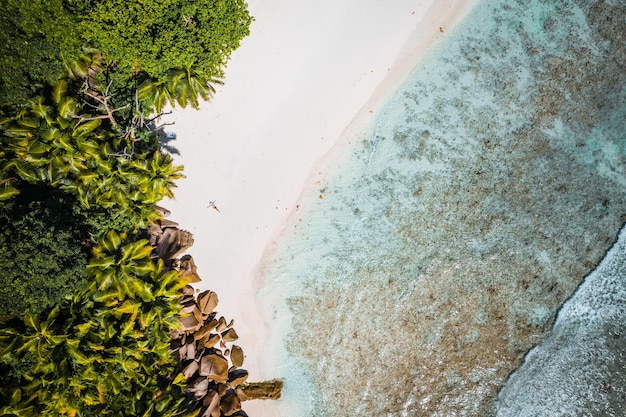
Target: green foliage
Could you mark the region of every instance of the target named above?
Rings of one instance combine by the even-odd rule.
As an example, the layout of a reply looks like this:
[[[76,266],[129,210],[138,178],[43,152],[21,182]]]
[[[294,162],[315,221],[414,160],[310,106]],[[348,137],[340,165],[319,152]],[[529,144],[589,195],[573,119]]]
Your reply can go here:
[[[110,232],[102,238],[89,265],[90,284],[83,291],[54,308],[41,321],[29,316],[21,323],[11,323],[0,328],[0,357],[5,366],[26,363],[19,378],[15,378],[11,387],[5,386],[0,389],[0,415],[11,414],[30,416],[48,415],[103,416],[173,416],[184,406],[183,386],[171,380],[177,362],[169,351],[170,332],[177,328],[181,309],[179,302],[180,289],[187,283],[174,272],[162,273],[162,262],[155,263],[150,259],[151,247],[144,241],[127,242],[125,236]]]
[[[13,117],[0,120],[0,267],[3,271],[0,281],[0,317],[21,316],[26,313],[35,314],[60,301],[63,296],[79,289],[86,278],[85,266],[87,255],[84,248],[95,242],[108,230],[139,232],[158,216],[153,206],[165,196],[172,196],[173,181],[180,176],[180,167],[173,166],[171,158],[154,149],[155,136],[143,130],[136,135],[145,137],[146,141],[125,136],[99,110],[87,113],[71,94],[76,95],[76,82],[60,80],[48,94],[34,99]],[[137,150],[131,154],[126,151],[132,148]]]
[[[180,176],[180,167],[173,166],[170,158],[154,149],[155,136],[142,129],[136,139],[124,134],[119,124],[115,126],[103,111],[90,106],[80,105],[78,99],[80,80],[61,80],[44,96],[37,97],[12,117],[0,120],[0,267],[3,271],[0,281],[0,317],[23,316],[26,312],[36,316],[44,309],[60,301],[63,296],[81,288],[86,278],[86,248],[108,230],[139,231],[156,218],[154,204],[167,196],[172,196],[173,181]],[[118,121],[126,122],[121,115]]]
[[[63,70],[62,58],[74,60],[80,52],[82,42],[74,16],[64,9],[63,0],[3,0],[0,12],[0,79],[0,105],[19,104],[37,94],[44,85],[53,85]]]
[[[128,123],[132,117],[111,120],[106,108],[91,112],[95,106],[81,106],[68,92],[68,83],[63,79],[55,85],[50,97],[41,96],[29,102],[28,107],[19,111],[14,117],[0,121],[0,149],[3,157],[0,161],[0,173],[2,180],[0,191],[0,204],[20,191],[14,186],[15,178],[32,184],[43,183],[73,193],[85,209],[94,215],[87,217],[94,227],[100,225],[99,230],[127,230],[130,226],[136,230],[144,228],[157,217],[153,205],[165,197],[171,197],[174,180],[181,177],[181,167],[174,166],[170,157],[148,146],[141,146],[141,134],[133,135],[123,133],[120,122]],[[148,140],[156,136],[148,134]]]
[[[143,129],[137,132],[136,139],[122,133],[121,125],[114,126],[102,111],[93,111],[93,106],[85,106],[91,112],[85,112],[75,97],[77,81],[60,80],[48,95],[35,98],[14,116],[0,121],[0,249],[0,266],[3,270],[0,306],[0,317],[22,315],[26,312],[36,315],[42,309],[58,301],[73,288],[80,288],[86,274],[84,267],[86,260],[81,244],[95,243],[107,230],[138,232],[158,217],[153,205],[167,196],[171,197],[175,179],[180,177],[181,168],[173,165],[171,158],[154,149],[156,136]]]
[[[170,70],[194,67],[201,73],[210,78],[223,76],[223,69],[232,51],[238,47],[241,40],[248,35],[251,19],[244,0],[148,0],[140,2],[130,2],[122,0],[104,0],[95,2],[73,2],[76,14],[80,21],[80,29],[86,41],[100,50],[107,61],[115,65],[112,77],[117,82],[130,79],[141,72],[158,81],[167,81]]]
[[[60,302],[64,296],[75,293],[85,284],[87,276],[86,266],[88,257],[88,249],[84,243],[89,240],[89,231],[85,226],[85,218],[76,210],[78,204],[73,196],[65,194],[51,188],[50,187],[26,187],[19,196],[9,201],[0,211],[0,302],[0,317],[22,317],[28,314],[36,316],[46,309]]]
[[[223,69],[232,52],[249,32],[251,19],[244,0],[147,0],[138,2],[119,0],[6,0],[0,12],[0,23],[3,29],[0,33],[0,106],[20,104],[37,95],[42,86],[54,85],[63,68],[73,71],[84,47],[97,48],[101,54],[99,58],[102,65],[93,67],[93,75],[105,86],[112,80],[113,103],[131,102],[136,86],[148,81],[162,86],[183,70],[192,71],[200,75],[197,80],[208,83],[223,76]]]
[[[12,117],[0,120],[0,203],[6,226],[1,248],[13,246],[15,251],[5,250],[4,278],[11,281],[1,316],[12,319],[0,325],[1,415],[161,415],[177,409],[184,400],[181,387],[168,379],[175,365],[169,350],[169,331],[178,324],[180,283],[175,273],[161,274],[161,266],[150,259],[151,248],[143,241],[129,239],[113,230],[139,231],[156,218],[155,203],[170,195],[181,168],[173,165],[171,158],[154,149],[156,139],[133,111],[116,113],[106,105],[106,97],[93,87],[83,91],[77,86],[83,83],[81,62],[96,62],[92,54],[69,68],[79,79],[61,80],[46,94],[32,100]],[[90,247],[87,236],[101,239],[88,264],[84,252],[80,258],[72,250],[72,243],[81,252],[81,242]],[[30,292],[27,298],[16,298],[14,294]],[[17,300],[28,305],[13,305]],[[65,295],[71,295],[53,307]],[[70,261],[81,260],[75,267]],[[33,274],[24,277],[24,270]],[[40,203],[41,198],[52,203]]]
[[[208,78],[205,74],[194,68],[185,68],[187,69],[170,70],[165,81],[157,81],[153,79],[149,79],[143,82],[138,90],[138,98],[150,108],[154,108],[156,112],[161,112],[166,104],[168,104],[174,107],[178,104],[182,107],[190,106],[195,109],[199,108],[199,99],[208,100],[212,97],[215,92],[214,84],[223,84],[220,80]]]
[[[0,326],[1,415],[147,415],[172,415],[185,400],[180,385],[169,380],[176,364],[169,350],[170,331],[178,325],[180,281],[175,273],[161,274],[162,264],[150,260],[151,248],[145,240],[135,241],[111,230],[140,230],[157,217],[154,204],[171,194],[175,179],[181,177],[180,168],[173,165],[170,157],[154,149],[154,135],[149,134],[143,124],[135,125],[136,115],[110,115],[109,108],[97,106],[100,93],[90,88],[88,96],[96,101],[84,107],[77,103],[75,81],[61,80],[47,95],[36,98],[12,117],[0,121],[0,176],[4,192],[0,202],[7,226],[14,223],[15,230],[7,227],[6,247],[15,244],[15,252],[6,251],[7,279],[14,281],[8,292],[29,292],[21,288],[45,289],[54,300],[32,301],[36,308],[8,305],[5,317],[28,314],[22,322],[14,318]],[[64,263],[60,268],[45,271],[38,266],[78,259],[67,247],[72,243],[80,245],[85,235],[102,236],[87,266],[85,254],[75,269]],[[34,194],[33,190],[46,189],[52,196],[61,195],[64,203],[53,207],[18,203]],[[67,274],[81,279],[50,294],[51,283],[68,281]],[[47,217],[42,214],[67,222],[49,230]],[[18,266],[22,264],[34,273],[26,280]],[[51,304],[66,294],[74,294],[50,310]],[[50,248],[51,255],[44,259],[47,252],[40,252],[42,247]]]

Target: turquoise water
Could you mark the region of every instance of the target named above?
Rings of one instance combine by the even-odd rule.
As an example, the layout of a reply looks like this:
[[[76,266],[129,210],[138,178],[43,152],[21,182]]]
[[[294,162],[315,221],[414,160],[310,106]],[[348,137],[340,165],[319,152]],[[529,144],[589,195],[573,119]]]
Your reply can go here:
[[[514,373],[499,395],[497,406],[497,417],[520,416],[582,416],[586,415],[623,417],[626,403],[626,344],[624,340],[626,317],[626,227],[620,234],[618,241],[599,265],[586,279],[560,311],[550,334],[542,343],[528,354],[522,367]]]
[[[329,179],[302,199],[298,221],[287,230],[269,263],[259,298],[274,331],[273,346],[285,387],[281,407],[291,415],[428,416],[544,415],[540,412],[527,414],[510,374],[520,366],[529,350],[550,336],[558,310],[607,253],[626,218],[626,3],[622,1],[500,1],[484,1],[421,63],[383,107],[369,133],[351,139],[356,143],[349,154],[343,156]],[[623,386],[612,388],[618,403],[625,406]],[[583,394],[600,388],[583,384],[571,388]],[[623,346],[626,334],[611,335]],[[539,387],[549,399],[549,387]]]

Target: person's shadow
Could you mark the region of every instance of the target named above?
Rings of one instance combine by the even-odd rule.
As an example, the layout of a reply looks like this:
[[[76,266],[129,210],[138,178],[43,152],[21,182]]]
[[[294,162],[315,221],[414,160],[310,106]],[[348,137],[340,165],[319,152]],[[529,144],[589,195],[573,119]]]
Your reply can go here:
[[[175,132],[167,132],[164,128],[168,125],[162,125],[158,127],[155,125],[151,126],[152,132],[156,133],[160,144],[161,149],[171,154],[180,155],[180,151],[176,147],[171,144],[171,142],[175,141],[177,137]]]

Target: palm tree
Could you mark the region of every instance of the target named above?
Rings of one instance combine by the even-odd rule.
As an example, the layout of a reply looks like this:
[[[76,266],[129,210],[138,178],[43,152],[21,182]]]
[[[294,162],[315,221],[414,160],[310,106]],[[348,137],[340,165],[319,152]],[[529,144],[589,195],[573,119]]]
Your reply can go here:
[[[194,66],[190,66],[186,68],[169,70],[167,80],[161,81],[150,79],[144,81],[138,90],[139,99],[148,104],[158,113],[162,112],[163,108],[168,104],[173,107],[177,104],[184,108],[189,105],[195,109],[199,109],[200,99],[207,101],[210,100],[216,91],[214,85],[224,83],[220,80],[211,77]]]
[[[178,297],[184,284],[175,272],[161,273],[162,262],[153,263],[150,258],[151,248],[146,241],[127,242],[124,235],[110,232],[101,239],[89,266],[92,280],[82,291],[53,309],[42,322],[30,317],[25,320],[26,331],[5,327],[0,329],[0,356],[18,361],[25,357],[33,356],[37,362],[24,376],[26,382],[10,392],[11,404],[0,409],[0,414],[35,415],[122,415],[171,416],[178,412],[183,402],[182,388],[166,378],[173,373],[176,362],[170,351],[170,332],[176,327],[180,313]]]
[[[24,372],[22,383],[9,393],[10,404],[0,408],[0,414],[33,415],[126,415],[130,412],[140,415],[171,415],[179,409],[183,400],[181,380],[173,382],[168,378],[173,374],[176,363],[170,352],[170,332],[179,325],[180,307],[178,298],[183,282],[175,271],[162,273],[163,263],[151,260],[152,249],[145,240],[129,242],[125,235],[111,231],[101,238],[88,267],[90,282],[79,294],[67,299],[40,320],[28,317],[20,330],[0,324],[0,356],[16,363],[30,357],[36,362]],[[85,208],[107,208],[113,216],[131,218],[137,227],[144,227],[158,216],[153,204],[172,194],[174,180],[181,177],[181,167],[174,166],[171,158],[159,152],[131,157],[120,156],[120,150],[129,144],[98,116],[85,113],[67,93],[67,81],[60,81],[53,90],[51,100],[37,99],[13,118],[1,120],[0,201],[10,198],[19,191],[11,181],[44,182],[75,194]],[[70,68],[74,77],[85,77],[78,66]]]
[[[167,82],[161,82],[151,79],[146,79],[140,86],[137,91],[138,99],[142,101],[142,103],[147,104],[149,108],[154,108],[155,113],[161,113],[166,105],[175,103],[175,100],[173,99],[167,86]]]
[[[216,92],[214,84],[224,84],[221,80],[211,78],[206,74],[191,66],[184,69],[171,71],[169,76],[168,87],[171,95],[181,107],[185,107],[190,104],[194,109],[198,109],[199,105],[199,98],[208,101]]]
[[[78,126],[74,122],[78,108],[74,99],[66,96],[67,83],[61,79],[53,89],[52,103],[47,103],[42,96],[30,101],[28,108],[22,110],[14,117],[2,121],[2,139],[5,155],[11,157],[4,159],[0,171],[8,175],[12,174],[28,182],[46,182],[53,186],[66,185],[87,170],[87,161],[93,157],[93,150],[100,148],[96,143],[105,141],[113,135],[103,130],[94,132],[100,125],[101,119],[91,120]],[[91,149],[85,143],[91,143]],[[102,159],[100,153],[97,159]],[[91,153],[84,152],[90,149]]]

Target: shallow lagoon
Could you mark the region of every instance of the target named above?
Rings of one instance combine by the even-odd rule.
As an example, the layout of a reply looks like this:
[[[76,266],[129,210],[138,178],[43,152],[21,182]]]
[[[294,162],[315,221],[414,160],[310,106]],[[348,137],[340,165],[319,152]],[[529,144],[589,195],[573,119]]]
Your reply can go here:
[[[515,385],[508,385],[499,403],[497,396],[510,374],[522,364],[527,351],[550,335],[558,310],[607,253],[626,218],[626,51],[625,3],[616,1],[500,1],[485,1],[421,63],[382,109],[369,134],[352,138],[354,148],[342,158],[329,179],[303,197],[298,215],[272,255],[258,296],[272,330],[276,367],[286,383],[281,408],[305,416],[374,415],[445,416],[526,415],[520,412],[505,413],[503,405],[515,410]],[[624,400],[623,385],[605,395]],[[604,387],[581,385],[567,389],[590,392]],[[622,346],[626,335],[620,333],[615,340]],[[567,366],[554,372],[569,372]]]

